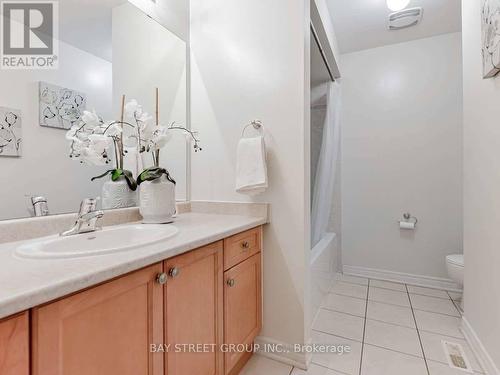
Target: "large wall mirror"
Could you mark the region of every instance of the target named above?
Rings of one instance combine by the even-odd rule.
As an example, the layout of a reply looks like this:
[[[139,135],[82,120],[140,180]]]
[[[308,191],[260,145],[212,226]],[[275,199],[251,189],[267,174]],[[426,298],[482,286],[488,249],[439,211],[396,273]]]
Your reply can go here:
[[[184,0],[170,1],[177,8],[162,13],[160,7],[164,0],[65,0],[59,2],[59,67],[54,70],[0,70],[0,220],[34,216],[32,197],[41,195],[47,199],[50,215],[77,211],[82,198],[100,196],[105,178],[91,181],[92,177],[103,174],[110,167],[82,164],[70,158],[69,142],[66,138],[67,130],[78,121],[84,110],[93,111],[106,120],[120,120],[123,94],[127,101],[135,99],[142,105],[144,110],[154,116],[158,107],[160,123],[167,125],[173,123],[187,128],[187,91],[186,40],[182,16],[187,6]],[[180,132],[175,134],[161,153],[161,163],[176,181],[176,196],[178,200],[187,200],[187,162],[191,147],[186,141],[186,136]],[[131,170],[135,176],[144,168],[152,166],[152,162],[147,155],[142,161],[132,152],[125,155],[125,168]]]

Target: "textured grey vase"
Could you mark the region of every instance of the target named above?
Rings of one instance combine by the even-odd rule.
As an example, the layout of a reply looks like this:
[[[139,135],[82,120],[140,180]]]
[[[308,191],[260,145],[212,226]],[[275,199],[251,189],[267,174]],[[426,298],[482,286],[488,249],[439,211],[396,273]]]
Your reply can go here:
[[[158,224],[171,223],[176,212],[175,189],[175,185],[171,182],[163,175],[162,177],[153,181],[146,181],[140,184],[140,212],[143,217],[143,223],[148,224]]]
[[[122,208],[133,207],[137,206],[138,200],[138,196],[137,191],[133,191],[129,188],[125,178],[121,177],[116,181],[108,180],[110,181],[105,182],[102,188],[102,205],[103,209],[113,209]]]

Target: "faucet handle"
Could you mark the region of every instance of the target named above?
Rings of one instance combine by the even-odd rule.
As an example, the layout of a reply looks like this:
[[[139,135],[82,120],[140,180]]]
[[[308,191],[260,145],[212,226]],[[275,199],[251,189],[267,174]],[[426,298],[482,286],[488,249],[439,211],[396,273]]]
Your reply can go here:
[[[96,210],[97,202],[99,200],[99,196],[98,198],[87,198],[83,199],[80,205],[79,216],[81,216],[85,214],[87,214]]]
[[[98,219],[102,218],[105,212],[101,211],[96,210],[97,201],[101,198],[97,198],[89,198],[83,199],[80,205],[80,209],[75,223],[72,228],[64,232],[60,233],[60,236],[67,236],[96,231],[102,229],[96,226]]]

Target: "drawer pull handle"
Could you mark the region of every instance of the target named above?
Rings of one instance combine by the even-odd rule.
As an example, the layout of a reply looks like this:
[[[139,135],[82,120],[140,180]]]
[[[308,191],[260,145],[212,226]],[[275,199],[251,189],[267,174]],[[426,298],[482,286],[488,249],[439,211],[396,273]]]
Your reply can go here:
[[[178,275],[179,277],[180,271],[177,267],[174,267],[169,270],[169,276],[173,278],[177,277]]]
[[[241,247],[245,250],[249,249],[250,245],[248,241],[245,241],[241,243]]]
[[[161,285],[162,285],[166,284],[167,280],[167,274],[165,273],[159,273],[156,278],[156,282]]]
[[[234,287],[236,283],[234,279],[228,279],[227,281],[227,285],[230,287]]]

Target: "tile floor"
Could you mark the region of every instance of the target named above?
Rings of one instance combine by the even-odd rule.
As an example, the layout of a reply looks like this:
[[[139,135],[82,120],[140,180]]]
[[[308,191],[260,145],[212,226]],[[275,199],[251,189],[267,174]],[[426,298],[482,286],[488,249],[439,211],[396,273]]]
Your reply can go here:
[[[313,355],[311,367],[307,372],[269,359],[256,354],[244,369],[240,375],[446,375],[464,375],[463,371],[453,369],[448,365],[442,344],[442,340],[461,344],[475,374],[484,374],[482,370],[459,329],[461,315],[459,305],[461,296],[456,293],[396,283],[340,275],[333,285],[313,325],[312,341],[317,344],[348,345],[351,349],[350,353],[338,354],[330,353]]]

